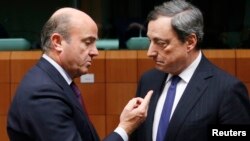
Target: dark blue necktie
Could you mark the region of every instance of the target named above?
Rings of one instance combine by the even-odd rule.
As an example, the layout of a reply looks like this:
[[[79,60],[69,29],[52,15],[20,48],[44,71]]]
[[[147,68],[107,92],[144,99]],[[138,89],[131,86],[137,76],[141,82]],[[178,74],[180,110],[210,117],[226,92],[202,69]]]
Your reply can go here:
[[[165,136],[167,132],[169,121],[172,109],[172,107],[175,97],[177,83],[182,79],[178,76],[173,76],[171,79],[171,83],[168,90],[164,105],[162,111],[161,117],[159,123],[157,134],[156,141],[164,141]]]

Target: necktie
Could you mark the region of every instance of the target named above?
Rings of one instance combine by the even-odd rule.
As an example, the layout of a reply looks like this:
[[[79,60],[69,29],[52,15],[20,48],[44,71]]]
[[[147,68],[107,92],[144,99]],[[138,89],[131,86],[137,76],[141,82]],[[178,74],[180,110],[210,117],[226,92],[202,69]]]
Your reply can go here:
[[[83,100],[82,99],[81,93],[79,88],[78,87],[74,82],[74,80],[70,85],[70,86],[74,92],[76,96],[78,101],[82,106],[84,111],[87,115],[88,116],[86,108]]]
[[[172,107],[175,97],[177,83],[182,79],[178,76],[173,76],[171,79],[171,83],[169,87],[165,101],[162,112],[161,117],[159,122],[157,134],[156,141],[164,141],[165,136],[167,132],[169,121],[172,109]]]
[[[73,81],[70,85],[76,96],[80,104],[83,105],[81,95],[81,93],[79,89],[75,83]]]
[[[70,85],[70,86],[74,92],[80,104],[82,105],[83,111],[86,115],[88,122],[91,132],[95,133],[93,132],[95,132],[93,128],[93,125],[89,117],[85,106],[84,101],[82,98],[82,96],[80,90],[76,84],[75,85],[74,80]],[[91,140],[95,140],[93,138],[97,138],[95,137],[93,137],[92,134],[87,135],[90,137],[88,138],[92,138]]]

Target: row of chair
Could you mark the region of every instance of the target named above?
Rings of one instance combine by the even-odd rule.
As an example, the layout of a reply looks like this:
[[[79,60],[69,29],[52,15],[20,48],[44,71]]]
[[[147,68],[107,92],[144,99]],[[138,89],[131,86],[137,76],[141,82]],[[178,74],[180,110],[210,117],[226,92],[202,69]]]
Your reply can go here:
[[[126,41],[126,43],[127,49],[134,50],[144,50],[148,48],[149,44],[149,39],[146,37],[132,37]],[[98,49],[109,50],[115,49],[119,49],[119,40],[117,39],[99,39],[96,44]]]
[[[27,39],[23,38],[3,38],[5,39],[0,39],[0,50],[3,51],[14,51],[23,50],[27,50],[31,49],[31,44]],[[147,49],[149,45],[149,41],[147,37],[132,37],[126,42],[127,48],[127,49],[136,50],[142,50]],[[103,50],[114,50],[119,49],[119,40],[117,39],[98,39],[96,43],[97,48]]]
[[[14,51],[23,50],[27,50],[31,49],[31,44],[27,39],[23,38],[3,38],[5,39],[0,39],[0,51]],[[127,49],[136,50],[142,50],[147,49],[149,45],[149,41],[147,37],[132,37],[126,42],[127,48]],[[117,39],[98,39],[96,43],[97,48],[103,50],[115,50],[119,49],[119,40]]]

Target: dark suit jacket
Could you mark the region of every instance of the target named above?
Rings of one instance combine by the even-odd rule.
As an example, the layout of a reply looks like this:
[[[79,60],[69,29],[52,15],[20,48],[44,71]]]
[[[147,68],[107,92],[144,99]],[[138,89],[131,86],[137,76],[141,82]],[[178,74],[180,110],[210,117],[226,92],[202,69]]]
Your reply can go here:
[[[207,141],[207,137],[211,132],[207,130],[209,125],[215,124],[250,124],[250,104],[247,90],[243,83],[234,77],[217,68],[216,66],[212,64],[203,56],[200,62],[184,92],[175,110],[171,119],[166,138],[169,141]],[[131,141],[152,141],[152,131],[154,116],[154,114],[158,99],[162,92],[168,74],[154,69],[147,72],[142,76],[137,89],[137,96],[144,97],[148,90],[153,89],[154,93],[151,99],[149,107],[148,116],[146,120],[134,133],[131,137]]]
[[[87,117],[77,99],[74,93],[63,77],[60,74],[49,62],[42,58],[41,58],[39,62],[25,75],[18,88],[9,111],[7,126],[8,136],[9,134],[10,141],[99,141],[99,138],[93,126]],[[116,133],[112,133],[105,139],[108,141],[122,141],[122,138]]]

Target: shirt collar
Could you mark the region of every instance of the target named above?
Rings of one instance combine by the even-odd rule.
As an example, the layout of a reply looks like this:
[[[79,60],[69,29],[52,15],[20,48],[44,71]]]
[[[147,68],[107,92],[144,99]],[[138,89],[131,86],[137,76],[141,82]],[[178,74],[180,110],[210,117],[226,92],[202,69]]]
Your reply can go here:
[[[69,85],[71,84],[73,80],[72,79],[64,69],[56,62],[50,57],[48,55],[44,54],[41,56],[46,60],[53,66],[54,66],[66,81]]]
[[[201,60],[201,51],[199,51],[198,57],[183,71],[179,74],[179,77],[184,81],[187,83],[189,82],[192,76],[199,64]],[[169,74],[166,81],[167,83],[173,75],[174,74]]]

